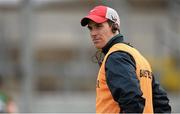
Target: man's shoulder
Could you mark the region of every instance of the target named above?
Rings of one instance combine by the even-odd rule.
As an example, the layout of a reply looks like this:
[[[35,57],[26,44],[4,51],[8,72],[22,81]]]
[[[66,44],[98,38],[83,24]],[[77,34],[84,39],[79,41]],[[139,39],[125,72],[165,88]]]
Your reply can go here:
[[[113,52],[110,54],[109,55],[107,59],[107,60],[110,59],[133,59],[132,55],[130,53],[123,51],[116,51],[114,52]]]
[[[131,56],[128,52],[122,51],[116,51],[114,52],[108,55],[110,56],[107,57],[106,64],[120,63],[123,62],[127,62],[127,65],[129,63],[133,65],[134,67],[135,65],[135,61],[132,55]]]

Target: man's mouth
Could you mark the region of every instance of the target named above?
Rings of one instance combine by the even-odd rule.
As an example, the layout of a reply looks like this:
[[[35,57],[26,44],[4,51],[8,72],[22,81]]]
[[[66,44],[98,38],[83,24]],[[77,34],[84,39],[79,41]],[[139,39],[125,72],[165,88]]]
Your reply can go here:
[[[101,42],[100,41],[100,39],[93,39],[94,44]]]

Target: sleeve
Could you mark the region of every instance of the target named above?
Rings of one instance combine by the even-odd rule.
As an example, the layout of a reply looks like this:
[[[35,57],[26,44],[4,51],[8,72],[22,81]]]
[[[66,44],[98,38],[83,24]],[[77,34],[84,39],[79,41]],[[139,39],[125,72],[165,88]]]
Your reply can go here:
[[[145,105],[145,100],[142,96],[142,92],[140,89],[140,85],[136,75],[136,71],[134,59],[127,53],[117,51],[119,52],[115,52],[110,55],[109,56],[107,60],[105,65],[106,75],[107,84],[115,101],[118,102],[119,106],[120,106],[122,111],[120,112],[129,113],[142,113]]]
[[[169,100],[167,96],[167,94],[164,89],[160,86],[159,82],[155,80],[154,75],[153,78],[152,84],[153,90],[153,104],[154,112],[157,113],[171,113],[171,106],[169,104]]]

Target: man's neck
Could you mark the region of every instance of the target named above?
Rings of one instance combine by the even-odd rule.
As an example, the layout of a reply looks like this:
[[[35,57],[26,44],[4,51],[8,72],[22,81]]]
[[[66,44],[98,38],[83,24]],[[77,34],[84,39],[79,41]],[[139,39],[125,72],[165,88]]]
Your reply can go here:
[[[114,44],[123,42],[123,36],[120,34],[115,35],[117,36],[112,37],[108,43],[102,48],[102,51],[105,55],[109,50]]]
[[[117,30],[113,35],[112,37],[116,36],[116,35],[120,34]]]

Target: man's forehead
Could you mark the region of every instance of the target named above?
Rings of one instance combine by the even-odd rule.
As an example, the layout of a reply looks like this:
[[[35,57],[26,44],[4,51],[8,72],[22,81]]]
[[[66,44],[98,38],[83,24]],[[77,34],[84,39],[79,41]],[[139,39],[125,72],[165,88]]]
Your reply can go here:
[[[97,23],[91,20],[89,20],[88,25],[89,26],[95,26],[103,24],[104,23]]]
[[[89,20],[88,23],[88,25],[94,25],[99,24],[91,20]]]

